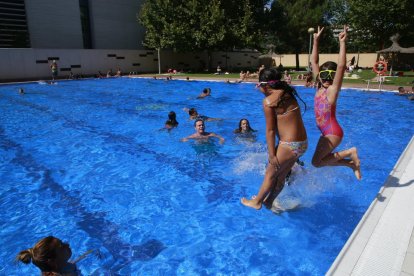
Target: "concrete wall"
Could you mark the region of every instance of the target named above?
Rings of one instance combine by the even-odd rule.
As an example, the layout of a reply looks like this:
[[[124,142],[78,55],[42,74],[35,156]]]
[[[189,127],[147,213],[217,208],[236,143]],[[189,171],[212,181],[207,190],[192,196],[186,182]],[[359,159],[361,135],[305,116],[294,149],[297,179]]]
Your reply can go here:
[[[377,53],[363,53],[359,54],[359,59],[358,57],[358,53],[347,53],[347,61],[350,61],[354,56],[360,67],[373,67],[377,59]],[[279,66],[280,62],[283,66],[292,67],[296,67],[296,56],[293,54],[288,54],[276,55],[274,54],[273,56],[276,66]],[[338,62],[338,54],[319,54],[319,65],[327,61],[331,61]],[[303,68],[307,67],[308,61],[308,54],[299,54],[299,66]]]
[[[77,0],[25,0],[28,25],[30,35],[31,45],[32,48],[55,48],[59,49],[66,48],[83,48],[83,42],[80,18],[79,1]]]
[[[92,40],[92,48],[97,49],[143,49],[142,41],[144,37],[145,32],[144,28],[139,25],[137,21],[137,14],[143,1],[135,0],[106,0],[104,1],[89,1],[89,9]]]
[[[124,73],[132,72],[145,73],[149,72],[158,73],[158,55],[157,51],[144,50],[78,49],[0,49],[0,80],[48,79],[51,75],[49,66],[52,60],[57,60],[59,68],[59,77],[67,76],[71,73],[89,75],[95,74],[99,71],[105,74],[110,68],[115,72],[119,66]],[[208,58],[206,52],[198,53],[175,53],[171,51],[161,51],[160,56],[162,72],[166,72],[170,68],[188,71],[200,71],[206,68],[206,64],[208,64]],[[258,67],[257,59],[258,53],[233,52],[235,53],[228,53],[228,66],[235,67]],[[213,55],[212,60],[213,68],[220,64],[224,68],[225,60],[225,53],[218,52]]]
[[[68,76],[70,72],[77,74],[92,75],[100,71],[105,74],[110,68],[115,72],[119,66],[125,74],[132,71],[140,73],[158,73],[158,55],[157,51],[146,50],[76,49],[0,49],[0,81],[13,80],[42,79],[49,79],[51,74],[49,66],[52,60],[56,59],[59,67],[59,76],[62,77]],[[208,63],[208,57],[206,52],[194,53],[175,53],[171,51],[161,51],[160,55],[162,73],[165,73],[169,68],[188,71],[203,71]],[[211,61],[213,73],[218,64],[225,70],[232,72],[237,72],[242,68],[258,68],[260,64],[258,62],[259,52],[214,52]],[[376,54],[360,54],[359,65],[362,67],[372,67],[375,62]],[[281,61],[283,65],[291,67],[295,66],[295,55],[283,55]],[[320,59],[321,63],[328,60],[336,61],[337,55],[320,54]],[[307,61],[307,54],[300,55],[301,66],[305,68]],[[350,60],[356,54],[348,54],[347,59]],[[276,65],[279,65],[279,58],[274,57]]]

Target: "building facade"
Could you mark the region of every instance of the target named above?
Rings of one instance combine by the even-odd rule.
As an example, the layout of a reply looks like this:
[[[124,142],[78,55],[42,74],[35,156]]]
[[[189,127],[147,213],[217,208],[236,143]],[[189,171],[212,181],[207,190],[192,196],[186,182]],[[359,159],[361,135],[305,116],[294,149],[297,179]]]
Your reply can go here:
[[[138,50],[144,48],[142,44],[145,32],[144,28],[138,24],[137,17],[142,1],[132,0],[108,0],[102,1],[92,0],[0,0],[0,48],[29,48],[52,49],[131,49]]]

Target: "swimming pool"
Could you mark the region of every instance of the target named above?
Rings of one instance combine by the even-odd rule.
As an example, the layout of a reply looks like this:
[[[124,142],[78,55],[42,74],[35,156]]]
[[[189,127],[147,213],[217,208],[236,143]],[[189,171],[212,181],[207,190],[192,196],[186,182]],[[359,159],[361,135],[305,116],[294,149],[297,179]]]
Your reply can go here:
[[[293,274],[321,275],[326,272],[382,185],[413,133],[412,103],[391,93],[365,92],[344,89],[339,98],[337,116],[346,133],[341,148],[358,146],[364,179],[358,183],[351,170],[344,168],[313,168],[310,162],[319,134],[314,122],[313,107],[313,89],[296,87],[308,107],[304,117],[311,147],[303,158],[305,170],[296,176],[293,185],[286,188],[281,196],[287,202],[300,203],[300,209],[278,215],[266,210],[257,211],[241,206],[240,197],[254,195],[262,181],[266,162],[265,125],[261,107],[262,95],[250,84],[227,84],[216,82],[138,79],[115,79],[60,82],[56,85],[30,84],[0,86],[0,174],[2,182],[0,186],[0,240],[3,247],[0,253],[0,274],[29,275],[38,273],[37,267],[13,264],[14,256],[44,236],[53,235],[69,242],[75,258],[91,248],[99,250],[100,256],[90,255],[77,265],[84,275],[120,274],[149,275],[194,274],[198,275]],[[222,135],[226,140],[223,146],[216,142],[205,143],[180,142],[181,138],[195,131],[184,110],[194,106],[201,114],[224,119],[206,123],[206,130]],[[248,118],[258,135],[254,141],[235,137],[233,131],[242,117]],[[170,110],[177,112],[179,127],[169,132],[161,130]],[[195,99],[204,87],[212,88],[212,96],[202,100]],[[17,90],[23,86],[26,95],[18,95]]]

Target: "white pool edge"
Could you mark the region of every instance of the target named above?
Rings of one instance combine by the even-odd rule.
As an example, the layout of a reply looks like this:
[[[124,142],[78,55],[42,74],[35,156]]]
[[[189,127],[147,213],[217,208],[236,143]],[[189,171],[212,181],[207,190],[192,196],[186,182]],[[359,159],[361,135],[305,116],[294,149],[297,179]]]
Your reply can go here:
[[[414,198],[408,202],[401,201],[401,193],[407,190],[414,194],[414,183],[412,183],[414,173],[414,136],[413,136],[394,167],[378,194],[369,207],[340,252],[326,274],[327,275],[414,275],[414,270],[409,268],[409,272],[403,270],[407,263],[411,263],[413,255],[408,247],[413,247],[414,241],[413,231],[414,221],[412,213],[414,213]],[[393,248],[385,248],[388,239],[379,239],[379,237],[391,237],[396,234],[402,236],[404,241],[394,245],[394,251],[399,253],[384,258]],[[409,178],[408,186],[404,186],[404,191],[396,190],[402,188],[396,186],[396,180],[401,180],[404,176]],[[391,225],[387,225],[387,220],[391,213],[396,219],[397,223]],[[405,212],[394,212],[396,206],[401,210],[410,209]],[[398,238],[390,241],[392,243],[398,243]],[[384,215],[388,210],[388,217]],[[388,260],[393,257],[395,260]],[[396,191],[399,196],[395,196]],[[410,262],[406,262],[409,257]],[[376,270],[381,268],[380,272]],[[409,222],[408,227],[406,222]]]

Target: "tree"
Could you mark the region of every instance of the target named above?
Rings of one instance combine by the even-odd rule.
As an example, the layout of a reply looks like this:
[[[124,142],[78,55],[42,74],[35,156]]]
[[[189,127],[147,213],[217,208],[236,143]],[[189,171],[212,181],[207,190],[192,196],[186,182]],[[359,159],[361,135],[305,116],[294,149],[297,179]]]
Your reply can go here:
[[[292,52],[296,54],[296,69],[299,70],[299,53],[304,52],[309,50],[309,35],[307,31],[309,27],[315,27],[325,24],[325,13],[327,10],[327,1],[323,0],[278,0],[273,2],[268,13],[269,17],[269,24],[270,28],[267,36],[272,43],[276,45],[277,50],[282,50],[286,52]]]
[[[349,9],[348,14],[349,24],[357,31],[354,35],[361,41],[364,41],[365,44],[370,44],[375,50],[383,49],[390,37],[398,32],[402,36],[401,43],[402,45],[409,44],[405,46],[413,46],[414,38],[414,19],[413,15],[414,5],[414,1],[410,0],[396,0],[392,1],[380,0],[348,0]]]
[[[139,22],[146,28],[146,33],[144,41],[144,45],[150,48],[165,49],[170,49],[183,52],[205,50],[210,54],[212,50],[230,50],[234,48],[239,48],[254,47],[258,44],[261,32],[258,24],[261,12],[263,13],[264,4],[263,0],[228,0],[226,1],[214,0],[207,2],[200,0],[190,0],[186,1],[172,0],[146,0],[142,6],[138,18]]]

